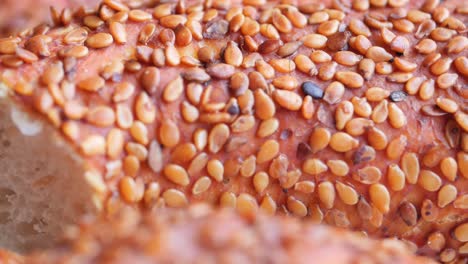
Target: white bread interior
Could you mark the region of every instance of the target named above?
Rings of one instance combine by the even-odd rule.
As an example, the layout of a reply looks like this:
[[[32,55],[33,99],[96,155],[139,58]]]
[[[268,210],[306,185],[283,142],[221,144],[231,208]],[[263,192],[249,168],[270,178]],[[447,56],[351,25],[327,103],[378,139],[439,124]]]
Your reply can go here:
[[[62,232],[64,227],[72,223],[81,215],[86,212],[91,212],[95,210],[92,200],[92,189],[85,180],[83,160],[57,131],[54,127],[45,121],[37,114],[27,110],[16,103],[9,97],[7,87],[0,82],[0,246],[18,252],[25,252],[50,246]]]

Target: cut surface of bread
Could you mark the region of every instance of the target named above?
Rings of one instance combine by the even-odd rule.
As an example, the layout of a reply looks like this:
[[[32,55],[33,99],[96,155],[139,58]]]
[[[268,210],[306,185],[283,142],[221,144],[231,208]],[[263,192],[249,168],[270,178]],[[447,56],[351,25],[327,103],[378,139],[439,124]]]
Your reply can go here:
[[[5,94],[0,96],[0,235],[0,245],[9,249],[22,252],[37,248],[45,248],[53,244],[56,238],[62,233],[65,226],[72,223],[80,216],[87,212],[93,212],[92,191],[89,184],[84,180],[83,159],[68,144],[52,125],[46,121],[36,113],[12,101]],[[5,87],[0,82],[0,93],[5,93]]]

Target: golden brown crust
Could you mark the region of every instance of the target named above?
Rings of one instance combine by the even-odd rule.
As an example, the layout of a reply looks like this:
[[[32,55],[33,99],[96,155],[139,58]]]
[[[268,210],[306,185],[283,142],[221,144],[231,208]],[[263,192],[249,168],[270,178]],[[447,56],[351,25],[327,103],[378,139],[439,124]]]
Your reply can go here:
[[[317,263],[430,263],[429,259],[414,256],[403,242],[392,239],[375,241],[354,233],[340,229],[316,225],[307,221],[302,222],[297,219],[284,217],[269,217],[261,216],[254,220],[248,220],[229,210],[213,211],[207,206],[197,205],[185,210],[175,209],[165,209],[142,216],[135,212],[125,210],[117,216],[85,221],[72,231],[69,239],[56,249],[35,254],[27,258],[24,263],[160,263],[308,263],[312,260]]]
[[[322,4],[302,5],[308,1],[294,1],[299,8],[272,1],[243,1],[261,7],[241,6],[241,1],[184,1],[128,11],[128,7],[112,0],[106,0],[99,15],[105,23],[79,11],[70,26],[55,27],[44,35],[2,41],[3,48],[20,46],[32,52],[1,56],[3,65],[18,69],[2,69],[4,82],[17,92],[15,99],[43,113],[69,137],[73,145],[87,156],[92,183],[110,196],[104,206],[111,212],[119,199],[146,207],[171,206],[176,207],[197,201],[236,207],[243,215],[253,215],[258,210],[296,215],[339,226],[363,231],[375,237],[397,237],[414,243],[419,253],[438,257],[441,261],[465,260],[468,182],[467,68],[466,7],[458,1],[390,1],[385,9],[375,7],[377,0],[369,7],[356,4],[351,8],[334,0],[329,10]],[[313,82],[306,88],[300,88],[305,81]]]

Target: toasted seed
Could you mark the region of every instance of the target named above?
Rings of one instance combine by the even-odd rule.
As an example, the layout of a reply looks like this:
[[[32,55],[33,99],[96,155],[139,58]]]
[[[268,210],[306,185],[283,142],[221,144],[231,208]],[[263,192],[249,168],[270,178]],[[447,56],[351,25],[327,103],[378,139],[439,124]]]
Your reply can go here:
[[[374,46],[368,49],[365,54],[366,57],[373,60],[375,62],[384,62],[389,61],[394,58],[393,57],[393,56],[384,49],[382,47]]]
[[[468,114],[465,113],[461,111],[458,111],[454,114],[455,120],[460,127],[466,132],[468,132]]]
[[[393,63],[396,68],[404,72],[410,72],[414,71],[417,67],[418,65],[415,63],[396,57]]]
[[[450,53],[459,53],[467,49],[468,47],[468,38],[464,36],[456,36],[452,38],[447,45],[447,52]]]
[[[446,123],[445,128],[445,137],[448,143],[451,148],[456,148],[460,145],[462,138],[462,132],[454,120],[450,120]]]
[[[351,119],[346,125],[345,128],[346,132],[352,136],[356,137],[364,134],[367,128],[372,126],[374,125],[373,121],[365,118],[353,118],[355,119]]]
[[[387,189],[384,185],[377,183],[376,184],[372,184],[369,189],[369,194],[371,202],[374,204],[379,211],[385,214],[386,213],[390,210],[390,195]]]
[[[332,58],[327,52],[320,50],[316,50],[311,53],[310,58],[314,63],[322,63],[329,62],[333,59]]]
[[[243,58],[243,57],[242,53],[237,44],[232,41],[230,41],[227,46],[224,52],[224,58],[227,64],[229,64],[238,67],[242,64]]]
[[[427,55],[422,62],[423,66],[430,66],[435,63],[435,62],[441,58],[441,54],[436,52],[434,52]]]
[[[313,118],[313,116],[315,112],[315,107],[311,96],[308,95],[304,97],[303,103],[301,109],[301,111],[303,118],[308,120]]]
[[[411,184],[415,184],[418,180],[418,179],[420,172],[420,167],[418,158],[416,154],[408,152],[404,154],[401,160],[401,167],[405,174],[407,181]]]
[[[455,159],[451,157],[447,157],[441,160],[440,167],[442,173],[448,180],[453,181],[455,180],[457,175],[458,165]]]
[[[117,43],[122,44],[127,42],[127,34],[126,29],[124,25],[116,21],[111,21],[109,24],[109,30],[112,35],[112,36]]]
[[[418,182],[425,190],[433,192],[433,191],[438,191],[442,184],[441,179],[437,174],[431,171],[427,170],[421,170],[420,175]]]
[[[366,99],[371,102],[379,102],[389,97],[390,93],[391,92],[387,90],[379,87],[372,87],[368,89],[367,89],[365,93]]]
[[[223,192],[223,193],[220,198],[220,206],[222,207],[226,207],[235,208],[236,206],[237,199],[236,197],[233,193],[229,192]]]
[[[372,121],[373,121],[376,123],[382,123],[387,120],[388,114],[388,102],[387,100],[383,100],[378,104],[377,104],[373,110],[371,117]]]
[[[289,196],[286,204],[289,211],[290,211],[296,216],[300,217],[304,217],[306,216],[308,212],[307,208],[304,204],[304,203],[297,199],[292,196]]]
[[[340,103],[336,109],[335,114],[335,125],[338,130],[342,130],[345,126],[348,121],[352,118],[354,111],[354,107],[352,103],[348,101],[344,101]]]
[[[401,32],[405,33],[409,33],[413,32],[415,28],[414,23],[407,19],[398,19],[393,21],[392,20],[393,26],[393,28]]]
[[[446,98],[440,97],[436,99],[436,103],[439,108],[449,113],[455,113],[458,109],[459,107],[457,103],[453,100]]]
[[[273,24],[278,30],[279,31],[283,33],[289,33],[292,29],[293,27],[290,20],[285,16],[278,11],[274,11],[272,15],[272,22]]]
[[[388,62],[380,62],[375,64],[375,71],[379,74],[383,75],[387,75],[392,73],[394,69],[392,64]]]
[[[384,132],[375,127],[371,127],[368,131],[368,141],[371,146],[377,150],[382,150],[386,148],[388,143],[387,137]]]
[[[278,119],[274,118],[270,118],[270,119],[263,120],[260,124],[258,129],[257,132],[257,136],[261,137],[261,138],[270,136],[271,135],[276,132],[279,126],[279,122]]]
[[[414,76],[413,75],[412,73],[404,72],[396,72],[389,74],[386,78],[386,79],[388,82],[399,83],[405,83],[410,79]]]
[[[255,174],[253,178],[253,183],[255,190],[259,193],[263,193],[268,186],[269,182],[269,177],[267,173],[265,172],[259,172]]]
[[[445,246],[446,240],[444,236],[440,231],[436,231],[429,235],[428,239],[427,240],[427,245],[433,250],[437,252],[440,252]]]
[[[235,69],[233,65],[223,63],[220,63],[216,64],[209,65],[206,71],[212,78],[217,79],[229,79],[235,73]]]
[[[104,48],[110,46],[113,42],[114,41],[112,35],[107,33],[97,33],[96,35],[90,36],[86,39],[86,45],[91,48],[97,49]]]
[[[400,128],[406,125],[407,123],[407,119],[403,111],[394,103],[389,103],[388,108],[389,113],[388,115],[390,124],[395,128]]]
[[[406,82],[405,87],[406,92],[410,95],[414,95],[418,93],[420,88],[420,87],[425,80],[425,78],[423,77],[412,77],[411,79]]]
[[[439,88],[443,89],[447,89],[455,85],[458,79],[458,75],[453,73],[445,73],[440,75],[439,75],[436,81],[437,84]]]
[[[331,80],[335,75],[338,64],[336,62],[332,61],[330,62],[328,62],[321,66],[318,72],[318,76],[320,80],[326,81]]]
[[[211,185],[211,179],[206,176],[202,176],[204,177],[199,178],[194,184],[192,188],[192,194],[197,195],[202,193],[208,190]]]
[[[144,123],[149,124],[153,122],[155,120],[156,116],[156,112],[155,105],[151,102],[149,97],[145,92],[141,92],[136,99],[135,106],[135,113],[137,118]]]
[[[167,189],[162,195],[163,198],[166,203],[169,207],[174,207],[176,208],[185,207],[189,204],[187,198],[184,193],[178,190],[174,189]]]
[[[423,81],[419,88],[419,95],[422,100],[427,100],[431,99],[435,92],[434,81],[433,79],[430,79]]]
[[[280,177],[279,180],[282,188],[284,189],[288,189],[293,187],[298,181],[302,175],[302,173],[300,169],[296,169],[286,173],[285,176]]]
[[[84,155],[89,156],[100,155],[104,155],[106,151],[106,141],[104,137],[97,135],[90,135],[82,141],[80,148]]]
[[[320,160],[318,159],[307,159],[304,163],[302,168],[304,172],[313,175],[317,175],[327,171],[328,169],[327,165]]]
[[[468,76],[468,59],[466,56],[462,56],[455,59],[454,62],[455,67],[459,73],[461,73],[464,77]]]
[[[42,74],[41,79],[42,83],[46,85],[57,84],[61,81],[63,80],[64,76],[63,64],[60,62],[49,65]],[[83,87],[79,85],[84,81],[82,81],[77,84],[81,88]],[[104,81],[102,81],[102,86],[104,85]],[[86,85],[87,86],[90,84]],[[84,89],[87,90],[89,89]]]
[[[317,11],[310,15],[309,20],[308,19],[309,24],[319,24],[324,22],[328,20],[329,18],[329,16],[327,12],[323,11]]]
[[[257,117],[263,120],[266,120],[272,118],[275,114],[276,111],[275,106],[272,99],[261,89],[257,89],[254,93],[255,99],[255,112]]]
[[[299,110],[301,108],[302,104],[302,99],[297,93],[290,91],[284,90],[280,90],[276,89],[273,93],[273,97],[274,101],[284,108],[288,110],[295,111]]]
[[[113,125],[115,121],[115,114],[112,108],[105,106],[97,106],[90,109],[89,110],[86,115],[86,120],[91,124],[101,127],[108,127]]]
[[[301,40],[306,47],[314,49],[321,49],[325,47],[327,43],[327,39],[328,40],[326,36],[320,34],[310,33],[312,34],[308,34],[301,38]]]
[[[353,66],[360,62],[360,61],[362,58],[362,56],[360,56],[350,51],[338,51],[333,57],[334,61],[342,65],[349,66]]]
[[[326,36],[330,36],[337,32],[340,23],[338,20],[334,19],[331,19],[333,20],[329,20],[322,23],[318,26],[317,31],[318,33],[323,35]]]
[[[258,209],[258,204],[254,197],[250,195],[245,193],[241,193],[237,198],[237,203],[236,207],[239,214],[245,217],[249,217],[251,218],[257,213]]]
[[[267,162],[273,159],[278,155],[279,151],[279,143],[275,140],[270,139],[272,140],[268,140],[260,146],[260,148],[257,154],[257,163],[260,164]]]
[[[335,77],[336,79],[342,83],[347,87],[352,88],[360,88],[364,84],[364,80],[362,76],[357,73],[349,71],[339,71],[341,72],[336,72]]]
[[[448,185],[445,185],[439,190],[438,195],[438,199],[437,203],[440,208],[444,208],[445,207],[454,201],[457,197],[458,192],[456,187],[455,186],[451,184],[446,184]]]
[[[407,137],[403,135],[401,135],[391,141],[390,141],[387,147],[386,152],[388,158],[391,159],[396,160],[394,159],[399,159],[400,157],[403,153],[406,147],[407,143]]]
[[[437,48],[437,44],[431,39],[425,38],[426,39],[422,39],[415,47],[415,48],[419,53],[424,54],[429,54],[435,52]]]
[[[433,40],[440,42],[445,42],[451,39],[456,33],[456,31],[443,27],[437,27],[431,31],[430,36]]]
[[[408,39],[402,36],[397,36],[391,41],[390,45],[390,49],[396,52],[398,53],[396,54],[402,54],[404,55],[410,47],[410,43],[409,43]]]
[[[409,226],[415,226],[417,223],[418,218],[418,214],[416,208],[412,203],[405,201],[400,204],[400,205],[398,209],[398,212],[403,221]]]
[[[376,65],[374,61],[370,59],[366,58],[363,58],[359,63],[358,68],[359,72],[364,78],[364,79],[368,81],[369,80],[373,77],[375,71],[375,67]]]
[[[330,104],[335,104],[339,102],[343,96],[345,92],[345,88],[343,84],[335,81],[335,82],[330,83],[325,90],[324,96],[323,99]]]
[[[455,200],[453,204],[454,208],[465,209],[467,209],[468,207],[468,195],[461,195]]]
[[[343,132],[337,132],[331,136],[330,142],[329,144],[332,149],[338,152],[346,152],[351,150],[355,148],[359,145],[359,141],[348,134]]]
[[[437,75],[437,76],[447,72],[449,69],[452,63],[452,59],[448,58],[441,58],[436,61],[430,66],[430,70],[432,74]]]
[[[295,90],[295,89],[298,85],[297,79],[295,77],[287,75],[282,75],[273,79],[272,83],[276,88],[288,90]]]
[[[304,73],[307,74],[312,75],[316,75],[318,72],[316,67],[314,63],[306,56],[302,54],[298,54],[294,59],[294,61],[298,69],[299,70]]]
[[[340,182],[337,182],[336,185],[335,184],[338,195],[343,202],[344,203],[348,205],[354,205],[358,203],[359,196],[354,188],[351,187]]]
[[[366,55],[367,51],[372,47],[372,44],[369,39],[362,35],[357,35],[359,36],[355,37],[354,42],[350,42],[350,43],[357,51],[363,55]],[[350,41],[354,39],[352,38],[351,38]],[[354,44],[351,44],[352,43]]]
[[[359,183],[368,184],[373,184],[379,182],[382,176],[381,172],[377,167],[373,166],[367,166],[363,168],[358,170],[352,175],[355,180],[361,182]]]
[[[252,36],[256,34],[260,31],[260,27],[259,23],[255,20],[251,19],[250,17],[246,17],[244,22],[242,26],[241,27],[241,31],[242,35],[247,36]]]
[[[389,29],[384,27],[380,29],[380,34],[383,40],[386,44],[390,44],[396,37],[396,35]]]
[[[95,92],[103,88],[105,84],[105,80],[98,76],[94,76],[86,79],[81,80],[77,85],[80,89],[92,92]]]
[[[334,187],[332,183],[328,181],[324,181],[326,182],[321,182],[318,186],[318,195],[320,200],[322,204],[325,208],[329,209],[333,208],[334,203],[336,195]]]
[[[349,25],[349,29],[353,34],[358,35],[362,35],[366,37],[370,37],[371,36],[371,32],[369,28],[365,25],[363,21],[359,19],[354,18],[350,20]],[[353,1],[356,2],[360,2],[358,1]]]
[[[175,37],[175,44],[178,46],[184,47],[189,45],[192,41],[193,37],[191,32],[189,28],[181,24],[180,24],[174,29]]]
[[[208,139],[208,147],[210,151],[210,152],[215,153],[219,152],[226,142],[229,137],[230,133],[229,128],[227,125],[223,124],[218,124],[212,128],[209,134]]]
[[[332,34],[328,36],[327,42],[326,44],[327,48],[333,51],[340,51],[348,49],[348,42],[352,34],[348,31],[344,31],[342,32],[337,32]],[[331,30],[330,33],[332,32]]]
[[[309,194],[314,192],[315,188],[315,183],[312,181],[303,181],[299,182],[298,181],[295,185],[294,183],[294,190],[299,191],[299,192]]]
[[[140,81],[144,89],[149,93],[154,93],[156,90],[159,84],[161,79],[159,69],[155,67],[147,67],[143,72],[141,76],[140,77]]]
[[[273,68],[277,71],[281,73],[288,73],[293,72],[296,68],[294,61],[287,59],[271,59],[269,62]]]
[[[187,171],[181,166],[174,164],[169,164],[164,167],[164,174],[167,179],[176,184],[183,186],[187,186],[190,182],[190,180]]]
[[[289,42],[285,44],[278,49],[277,54],[282,57],[287,57],[292,55],[296,53],[296,51],[304,44],[300,41],[297,41],[293,42]]]
[[[277,39],[268,39],[263,42],[263,43],[259,45],[258,50],[259,53],[262,54],[268,54],[276,52],[280,47],[281,46],[283,46],[283,42],[281,40]]]
[[[387,178],[389,183],[389,187],[394,191],[402,191],[405,186],[405,174],[401,168],[396,164],[392,164],[388,166],[387,173]]]

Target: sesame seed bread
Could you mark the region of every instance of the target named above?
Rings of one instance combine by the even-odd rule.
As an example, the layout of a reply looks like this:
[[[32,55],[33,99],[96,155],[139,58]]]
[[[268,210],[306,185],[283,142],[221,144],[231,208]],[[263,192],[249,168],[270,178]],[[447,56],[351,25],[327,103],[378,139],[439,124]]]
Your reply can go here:
[[[241,217],[231,210],[213,211],[210,207],[203,205],[195,205],[183,210],[177,209],[164,209],[143,215],[131,210],[124,210],[115,216],[89,220],[82,223],[71,231],[69,237],[56,249],[33,254],[25,259],[25,263],[83,263],[133,263],[137,264],[150,263],[269,263],[288,263],[299,264],[303,263],[332,264],[355,263],[405,263],[409,264],[424,263],[436,263],[426,258],[414,256],[405,244],[395,239],[372,240],[361,235],[341,229],[322,226],[306,221],[302,222],[293,218],[260,216],[254,220]]]
[[[20,109],[22,114],[33,114],[33,123],[42,125],[44,139],[27,137],[16,124],[19,145],[25,137],[39,142],[63,154],[50,156],[47,162],[61,179],[31,198],[35,202],[20,210],[36,212],[38,222],[43,211],[35,211],[37,204],[52,204],[50,215],[56,215],[44,235],[53,240],[58,230],[56,219],[63,225],[72,223],[81,210],[102,209],[103,214],[114,213],[126,204],[145,210],[166,207],[184,207],[200,201],[223,207],[234,207],[242,216],[253,218],[260,211],[269,215],[282,214],[363,232],[374,238],[396,237],[412,245],[418,253],[444,262],[467,261],[468,222],[468,70],[466,26],[468,19],[466,4],[455,0],[439,1],[367,1],[268,1],[260,0],[166,1],[147,3],[104,0],[98,11],[77,10],[70,19],[58,18],[50,29],[0,40],[0,81],[6,89],[6,110],[1,121],[11,125],[12,109]],[[21,171],[14,178],[30,178],[28,174]],[[76,189],[60,187],[72,182]],[[8,221],[1,229],[11,229]],[[17,250],[16,245],[0,244]],[[81,200],[78,210],[72,205]],[[2,179],[12,177],[0,172]],[[4,163],[17,164],[7,158]],[[73,165],[65,164],[67,156]]]

